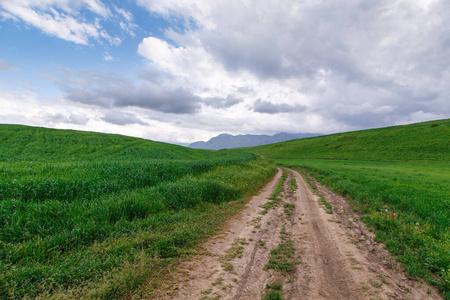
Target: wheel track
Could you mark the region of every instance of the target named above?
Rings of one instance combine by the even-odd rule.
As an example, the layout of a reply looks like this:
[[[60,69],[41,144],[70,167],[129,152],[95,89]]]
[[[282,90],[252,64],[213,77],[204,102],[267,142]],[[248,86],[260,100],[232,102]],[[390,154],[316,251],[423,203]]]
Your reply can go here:
[[[300,175],[293,170],[292,175],[297,182],[298,188],[294,194],[288,193],[289,177],[284,186],[285,190],[282,194],[283,202],[295,205],[289,217],[285,214],[282,203],[278,207],[270,209],[266,215],[260,215],[262,205],[266,203],[269,196],[281,174],[280,169],[274,179],[262,190],[261,194],[253,197],[244,211],[225,226],[222,232],[203,245],[210,255],[199,256],[188,262],[184,262],[179,269],[179,289],[176,295],[169,296],[164,299],[263,299],[266,284],[278,281],[283,282],[283,299],[443,299],[434,289],[424,284],[419,287],[417,282],[405,281],[400,285],[398,280],[406,278],[404,274],[387,268],[373,252],[374,248],[365,246],[377,244],[370,240],[370,235],[366,234],[364,240],[355,239],[368,232],[363,225],[358,223],[354,214],[344,211],[349,208],[345,199],[339,197],[322,186],[318,186],[325,198],[339,212],[332,215],[327,214],[318,204],[318,197],[312,193]],[[279,272],[265,268],[270,256],[270,251],[278,247],[282,241],[279,230],[284,227],[296,250],[293,259],[300,261],[290,273],[284,276]],[[233,271],[225,271],[221,265],[221,260],[237,239],[245,239],[246,243],[243,247],[242,256],[232,259]],[[355,226],[350,229],[343,224],[351,220]],[[383,275],[383,283],[380,287],[376,282],[380,280]],[[431,290],[431,294],[426,293]]]

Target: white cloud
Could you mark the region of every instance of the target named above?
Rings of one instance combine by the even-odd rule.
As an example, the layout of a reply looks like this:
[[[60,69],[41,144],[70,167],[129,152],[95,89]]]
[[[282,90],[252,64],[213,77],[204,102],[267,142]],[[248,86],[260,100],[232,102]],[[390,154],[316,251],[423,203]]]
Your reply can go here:
[[[68,110],[45,108],[51,115],[31,115],[30,119],[99,130],[116,130],[121,133],[133,127],[133,133],[154,139],[187,142],[206,139],[223,132],[235,134],[290,132],[316,132],[327,133],[391,125],[450,116],[450,55],[450,18],[450,2],[442,0],[337,0],[333,1],[261,0],[136,0],[138,4],[155,16],[164,18],[171,26],[161,35],[144,37],[136,50],[147,64],[141,65],[136,78],[100,71],[74,71],[61,77],[58,85],[65,96]],[[43,0],[39,2],[28,0],[0,1],[1,13],[4,17],[23,20],[47,33],[84,45],[95,39],[117,45],[128,42],[123,36],[115,37],[101,26],[105,20],[112,22],[122,35],[134,36],[139,26],[147,26],[124,3],[122,7],[110,5],[111,9],[99,1]],[[111,51],[105,49],[103,59],[112,60]],[[97,19],[86,19],[86,10]],[[88,121],[81,126],[82,120],[81,115],[87,116]],[[71,112],[77,107],[83,107],[82,112]],[[153,32],[159,29],[142,28]]]
[[[266,119],[251,111],[284,113],[271,116],[272,123],[286,124],[285,131],[301,131],[305,128],[315,126],[315,132],[331,132],[344,129],[358,129],[395,124],[400,119],[418,119],[417,115],[431,118],[435,115],[450,116],[448,79],[450,81],[450,33],[446,29],[450,24],[447,16],[450,11],[450,3],[437,0],[426,0],[414,2],[405,0],[359,1],[288,1],[261,0],[257,1],[219,0],[213,2],[204,0],[179,1],[175,0],[141,0],[137,2],[151,12],[162,15],[170,22],[173,17],[184,19],[186,27],[182,30],[175,28],[166,31],[167,41],[153,37],[145,38],[139,46],[139,54],[148,59],[151,67],[169,72],[171,84],[188,87],[195,93],[207,98],[225,94],[244,97],[244,101],[228,111],[239,114],[232,109],[243,110],[254,131]],[[254,91],[244,95],[243,90]]]
[[[0,91],[0,119],[2,124],[20,124],[32,126],[38,126],[62,129],[84,130],[100,132],[120,134],[167,142],[189,142],[201,136],[207,137],[208,133],[202,129],[193,129],[187,132],[182,128],[165,120],[159,120],[156,118],[145,109],[136,108],[122,109],[119,111],[113,108],[100,108],[95,106],[76,103],[62,99],[57,99],[50,101],[45,101],[39,100],[37,95],[32,93],[9,93]]]
[[[115,59],[107,52],[105,52],[103,58],[105,61],[112,61]]]
[[[114,6],[114,8],[118,14],[120,14],[127,22],[131,22],[133,19],[133,15],[132,13],[125,10],[125,9]]]
[[[32,1],[34,0],[0,0],[0,14],[4,17],[22,21],[41,30],[45,33],[69,41],[86,45],[90,39],[105,39],[111,43],[117,45],[121,43],[115,38],[111,37],[102,27],[97,20],[87,21],[80,12],[85,8],[103,18],[108,18],[111,14],[110,10],[98,0],[84,0],[80,1],[60,0]]]
[[[207,0],[137,0],[138,4],[146,8],[150,11],[156,13],[165,17],[170,18],[174,16],[178,17],[182,17],[186,18],[186,21],[193,20],[197,22],[202,26],[207,27],[211,29],[215,28],[215,22],[210,20],[211,12],[216,4],[216,1],[212,2]]]

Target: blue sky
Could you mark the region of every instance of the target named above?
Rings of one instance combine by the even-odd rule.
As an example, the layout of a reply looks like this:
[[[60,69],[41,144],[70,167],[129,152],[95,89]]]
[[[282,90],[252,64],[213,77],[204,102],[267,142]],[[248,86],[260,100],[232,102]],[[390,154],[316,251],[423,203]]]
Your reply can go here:
[[[450,117],[450,41],[449,22],[450,2],[442,0],[338,0],[334,1],[290,0],[239,0],[138,0],[116,1],[92,0],[0,0],[0,122],[37,126],[117,133],[173,143],[186,143],[207,139],[224,132],[232,134],[274,134],[278,132],[304,132],[329,133],[411,123]]]

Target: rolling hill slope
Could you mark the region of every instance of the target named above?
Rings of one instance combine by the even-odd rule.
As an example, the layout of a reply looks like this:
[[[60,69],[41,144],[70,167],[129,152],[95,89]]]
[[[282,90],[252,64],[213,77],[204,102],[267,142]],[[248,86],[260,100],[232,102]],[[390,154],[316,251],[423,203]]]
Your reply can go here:
[[[0,125],[0,299],[50,299],[127,299],[137,295],[142,298],[151,294],[153,288],[164,281],[167,270],[175,267],[178,258],[187,254],[216,230],[245,203],[245,198],[256,192],[277,171],[273,162],[248,153],[228,153],[194,149],[124,136],[71,130],[60,130],[13,125]]]
[[[408,125],[342,133],[243,149],[272,158],[276,163],[304,171],[321,183],[347,198],[353,210],[360,213],[360,217],[376,234],[376,241],[384,243],[388,249],[413,277],[422,278],[436,285],[446,300],[450,298],[450,208],[450,119]]]
[[[143,159],[201,159],[218,157],[218,154],[211,151],[200,150],[164,143],[126,136],[121,135],[69,130],[52,129],[19,125],[10,125],[0,124],[0,161],[15,160],[32,160],[36,161],[57,160],[82,160],[89,161],[107,159]]]
[[[343,133],[283,142],[269,145],[245,148],[246,151],[260,154],[273,159],[303,158],[308,159],[334,159],[394,161],[450,161],[450,119],[447,119],[406,125]]]

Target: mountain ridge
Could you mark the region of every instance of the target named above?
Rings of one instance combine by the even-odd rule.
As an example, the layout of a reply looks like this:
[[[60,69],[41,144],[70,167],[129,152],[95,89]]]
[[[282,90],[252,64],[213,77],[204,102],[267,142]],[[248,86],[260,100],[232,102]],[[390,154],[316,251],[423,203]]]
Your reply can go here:
[[[219,135],[214,137],[207,141],[199,141],[192,143],[188,145],[189,148],[200,149],[204,149],[215,150],[236,148],[245,147],[251,147],[264,145],[292,140],[297,139],[320,136],[323,134],[315,133],[290,133],[282,132],[271,136],[269,135],[254,135],[250,134],[242,135],[232,135],[225,133]]]

